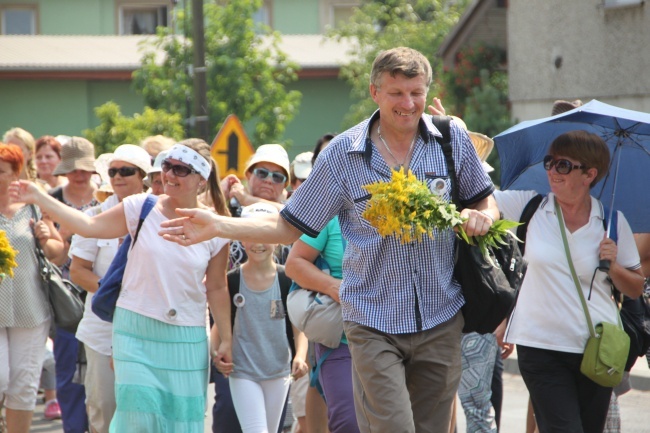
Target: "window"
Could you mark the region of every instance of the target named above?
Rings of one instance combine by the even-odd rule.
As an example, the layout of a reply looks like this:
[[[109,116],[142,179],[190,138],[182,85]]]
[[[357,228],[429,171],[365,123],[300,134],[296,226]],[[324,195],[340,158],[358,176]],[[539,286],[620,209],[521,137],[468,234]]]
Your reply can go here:
[[[272,5],[271,0],[264,0],[263,4],[259,10],[253,14],[253,19],[256,24],[260,24],[268,26],[271,26],[272,22],[271,15],[272,17]]]
[[[644,1],[642,0],[603,0],[603,4],[604,8],[613,8],[631,6],[639,6],[643,5]]]
[[[168,18],[168,10],[167,6],[148,5],[135,5],[131,6],[122,6],[120,9],[120,34],[127,35],[155,34],[157,26],[167,26]]]
[[[358,0],[320,0],[321,24],[321,31],[324,32],[329,28],[335,28],[348,21],[352,16],[356,8],[359,7],[361,2]]]
[[[332,19],[331,26],[336,27],[343,23],[348,22],[354,12],[354,6],[336,5],[332,7]]]
[[[37,10],[36,6],[12,6],[0,7],[1,20],[0,25],[1,34],[8,35],[35,35],[37,32]]]

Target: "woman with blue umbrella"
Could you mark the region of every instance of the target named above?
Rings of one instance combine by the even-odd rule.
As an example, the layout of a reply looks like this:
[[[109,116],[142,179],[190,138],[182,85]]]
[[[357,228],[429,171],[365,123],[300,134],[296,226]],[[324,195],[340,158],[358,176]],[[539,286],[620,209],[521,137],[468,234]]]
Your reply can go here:
[[[519,368],[530,394],[540,432],[602,432],[606,417],[612,389],[598,385],[581,373],[580,366],[590,330],[577,288],[582,291],[593,323],[618,323],[618,312],[611,296],[611,281],[623,293],[632,298],[640,296],[644,287],[639,258],[630,227],[622,213],[618,213],[617,233],[618,245],[606,236],[604,221],[609,217],[600,201],[590,195],[590,190],[606,175],[610,161],[610,152],[601,137],[584,131],[571,131],[560,135],[552,143],[543,162],[551,192],[544,198],[530,221],[527,231],[525,257],[530,264],[506,332],[505,341],[517,345]],[[525,206],[537,193],[533,191],[500,191],[495,193],[498,205],[505,218],[518,220]],[[610,261],[609,272],[602,271],[601,260]],[[572,275],[570,264],[575,268],[576,278]]]

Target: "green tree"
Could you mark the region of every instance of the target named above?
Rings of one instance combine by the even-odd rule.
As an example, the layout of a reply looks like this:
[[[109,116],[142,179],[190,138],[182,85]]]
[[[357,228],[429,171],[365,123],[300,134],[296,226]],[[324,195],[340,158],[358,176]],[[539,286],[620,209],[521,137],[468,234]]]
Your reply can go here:
[[[466,105],[464,119],[469,129],[473,131],[477,131],[492,137],[509,128],[513,123],[510,119],[510,112],[508,108],[507,101],[504,101],[504,93],[501,86],[492,84],[498,80],[507,80],[507,75],[503,72],[494,72],[491,77],[488,70],[484,69],[480,71],[480,86],[473,88],[466,100]],[[493,150],[486,160],[495,169],[490,175],[494,183],[500,185],[500,163],[497,151]]]
[[[480,71],[480,85],[473,88],[466,100],[466,105],[463,119],[471,130],[480,132],[489,136],[494,136],[512,126],[510,115],[506,101],[504,99],[504,92],[493,84],[494,79],[507,79],[504,73],[498,72],[490,76],[490,72],[484,69]]]
[[[262,5],[262,0],[235,0],[231,1],[206,2],[204,6],[205,26],[205,50],[209,123],[215,135],[229,114],[236,114],[242,122],[252,121],[255,125],[252,141],[257,145],[276,141],[284,133],[286,126],[294,117],[299,107],[301,95],[298,91],[287,91],[285,86],[297,79],[297,65],[288,61],[287,57],[279,48],[280,35],[267,27],[254,24],[253,15]],[[192,95],[192,80],[186,68],[192,63],[192,42],[188,26],[190,21],[180,11],[179,20],[183,36],[173,36],[171,29],[159,28],[156,41],[149,47],[162,50],[165,54],[162,63],[156,61],[156,55],[151,49],[143,58],[141,68],[134,72],[134,84],[137,91],[144,95],[147,105],[175,113],[186,113],[187,100]]]
[[[97,155],[113,151],[117,146],[128,143],[137,145],[145,137],[158,134],[180,140],[183,136],[182,118],[180,114],[170,114],[163,110],[157,110],[147,107],[142,114],[136,114],[132,117],[125,116],[121,113],[119,105],[113,102],[109,102],[95,109],[95,113],[100,121],[100,125],[93,129],[85,129],[82,134],[95,145]]]
[[[407,46],[422,52],[429,60],[434,70],[434,77],[441,66],[437,53],[437,49],[452,27],[458,20],[467,1],[439,0],[366,0],[349,21],[328,34],[335,39],[349,38],[358,42],[352,53],[354,60],[348,65],[342,66],[341,77],[350,83],[352,87],[351,95],[355,102],[345,118],[345,125],[350,126],[357,123],[368,116],[377,106],[370,97],[368,89],[372,62],[380,51],[399,46]],[[436,91],[434,82],[430,91]]]
[[[465,121],[469,129],[492,137],[512,126],[508,101],[508,78],[504,66],[506,62],[506,52],[498,47],[481,44],[477,44],[472,46],[466,47],[457,53],[453,70],[445,70],[441,77],[441,95],[448,113],[456,115]],[[500,174],[500,165],[497,151],[493,150],[486,161],[496,169],[490,174],[495,184],[499,184]]]
[[[460,117],[464,117],[470,95],[475,89],[484,87],[488,85],[498,91],[500,104],[507,104],[507,76],[504,66],[506,62],[506,54],[504,50],[498,47],[480,43],[462,49],[455,55],[455,64],[452,69],[446,70],[440,75],[441,93],[447,110]],[[481,76],[487,72],[487,76]]]

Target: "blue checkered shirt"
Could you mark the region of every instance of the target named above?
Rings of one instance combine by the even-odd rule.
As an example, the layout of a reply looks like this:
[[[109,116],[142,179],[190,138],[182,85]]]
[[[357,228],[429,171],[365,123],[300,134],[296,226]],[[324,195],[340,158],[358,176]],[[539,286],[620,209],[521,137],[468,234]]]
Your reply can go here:
[[[401,243],[394,237],[382,238],[362,215],[371,196],[361,186],[380,181],[390,181],[391,171],[369,137],[369,126],[380,116],[377,110],[371,118],[335,137],[319,156],[309,177],[293,195],[281,213],[285,220],[310,236],[316,236],[335,215],[339,216],[342,233],[347,242],[343,265],[344,274],[340,294],[344,321],[353,321],[389,334],[412,333],[432,328],[451,319],[464,303],[459,284],[453,279],[453,261],[454,233],[450,230],[435,233],[435,240],[425,237],[422,242]],[[495,190],[491,180],[485,173],[467,134],[451,121],[452,144],[462,204],[471,204],[489,196]],[[445,199],[450,200],[451,188],[444,156],[434,137],[442,137],[428,115],[423,115],[419,127],[420,131],[409,167],[418,179],[426,181],[431,189],[434,180],[443,179],[446,183]]]

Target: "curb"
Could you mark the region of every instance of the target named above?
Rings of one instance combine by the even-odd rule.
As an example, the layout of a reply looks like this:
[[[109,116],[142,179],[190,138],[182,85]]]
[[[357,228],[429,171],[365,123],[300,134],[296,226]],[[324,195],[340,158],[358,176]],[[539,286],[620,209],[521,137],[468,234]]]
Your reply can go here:
[[[631,387],[636,390],[643,391],[650,391],[650,375],[644,375],[636,373],[633,369],[630,373],[630,377]],[[512,374],[520,375],[520,371],[518,366],[517,357],[509,357],[503,361],[504,365],[504,372]],[[645,357],[641,358],[643,359],[636,361],[639,362],[645,362]],[[635,363],[635,368],[637,365]]]

